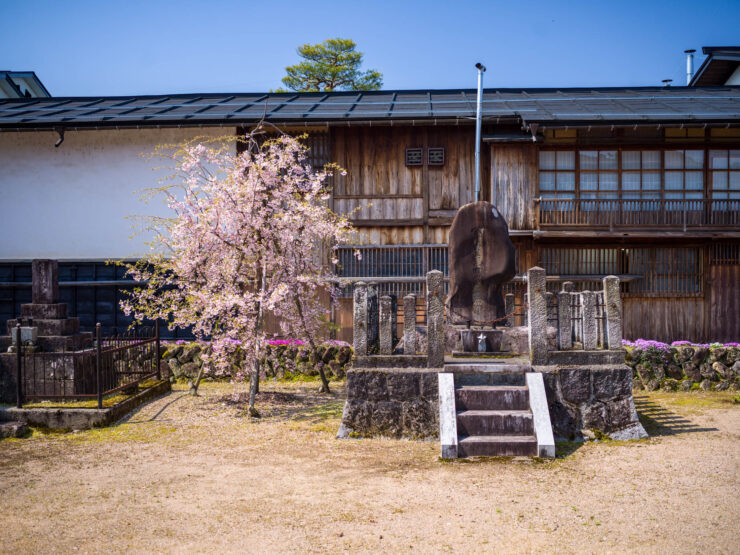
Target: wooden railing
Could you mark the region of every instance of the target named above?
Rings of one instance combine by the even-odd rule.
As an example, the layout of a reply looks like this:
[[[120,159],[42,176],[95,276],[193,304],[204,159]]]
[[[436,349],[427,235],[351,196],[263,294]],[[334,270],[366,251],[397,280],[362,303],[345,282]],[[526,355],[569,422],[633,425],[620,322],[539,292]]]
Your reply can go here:
[[[643,228],[650,227],[677,228],[685,230],[694,227],[732,228],[740,225],[740,200],[700,199],[662,199],[658,200],[638,199],[539,199],[539,223],[541,227],[576,227],[581,226],[614,228],[619,227]]]

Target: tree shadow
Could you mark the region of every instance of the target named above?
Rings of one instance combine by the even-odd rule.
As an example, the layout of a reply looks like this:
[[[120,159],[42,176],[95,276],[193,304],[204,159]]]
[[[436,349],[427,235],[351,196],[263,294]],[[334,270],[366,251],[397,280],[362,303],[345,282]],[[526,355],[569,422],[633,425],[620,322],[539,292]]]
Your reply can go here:
[[[687,433],[719,431],[717,428],[709,427],[702,427],[695,424],[687,418],[678,414],[650,399],[646,397],[639,396],[635,396],[634,400],[639,419],[648,434],[652,437],[669,436]]]

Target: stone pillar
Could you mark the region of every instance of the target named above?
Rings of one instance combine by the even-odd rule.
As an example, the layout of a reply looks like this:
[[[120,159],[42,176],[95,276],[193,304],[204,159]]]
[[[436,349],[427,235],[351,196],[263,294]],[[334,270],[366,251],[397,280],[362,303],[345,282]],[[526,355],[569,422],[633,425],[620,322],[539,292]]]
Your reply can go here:
[[[32,261],[32,304],[54,304],[58,303],[59,296],[58,281],[58,260],[36,259]]]
[[[379,303],[379,332],[380,354],[383,355],[388,355],[392,354],[393,348],[392,323],[392,316],[391,309],[392,305],[390,296],[381,296]]]
[[[583,335],[582,340],[584,350],[593,350],[597,349],[597,344],[598,330],[596,316],[596,303],[595,305],[596,295],[591,291],[584,291],[581,293],[582,315],[582,331]]]
[[[605,320],[604,299],[603,290],[599,291],[595,291],[594,295],[596,307],[597,329],[597,345],[603,349],[607,348],[605,332]]]
[[[444,307],[445,309],[443,274],[437,270],[433,270],[427,273],[426,278],[427,295],[426,299],[427,317],[427,354],[428,360],[426,365],[430,368],[441,368],[444,364],[444,349],[445,341],[444,318]]]
[[[574,283],[570,281],[566,281],[562,283],[562,291],[567,292],[574,292]]]
[[[622,343],[622,313],[619,278],[615,276],[606,276],[603,280],[605,315],[606,328],[605,331],[607,348],[610,350],[620,350],[623,348]]]
[[[556,320],[554,298],[553,293],[549,292],[546,292],[547,319],[548,325],[555,320]]]
[[[527,294],[524,294],[523,299],[524,308],[523,317],[523,326],[528,326],[529,318],[529,309],[528,305],[529,301],[529,298]]]
[[[416,328],[416,298],[413,294],[405,295],[404,300],[404,355],[412,355],[416,354],[417,347]]]
[[[507,316],[506,327],[514,327],[515,296],[511,293],[505,295],[505,312]]]
[[[539,267],[535,267],[528,270],[527,275],[527,292],[529,301],[528,320],[530,357],[532,365],[542,365],[547,364],[548,358],[547,327],[546,282],[545,270]]]
[[[379,303],[378,284],[374,282],[369,282],[367,288],[367,344],[368,354],[372,354],[377,352],[379,347]]]
[[[562,291],[557,294],[558,304],[558,344],[560,351],[573,348],[572,335],[572,318],[571,293],[566,291]]]
[[[397,345],[398,341],[398,302],[396,294],[388,294],[391,302],[391,328],[392,346],[392,350]]]
[[[353,344],[355,356],[366,356],[368,352],[367,321],[368,317],[367,310],[367,283],[360,281],[355,284],[353,294]]]

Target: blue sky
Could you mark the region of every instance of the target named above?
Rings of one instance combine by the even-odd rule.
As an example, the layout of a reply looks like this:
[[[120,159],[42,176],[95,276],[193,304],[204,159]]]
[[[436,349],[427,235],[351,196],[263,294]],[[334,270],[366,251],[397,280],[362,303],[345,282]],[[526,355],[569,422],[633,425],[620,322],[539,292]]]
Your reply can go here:
[[[56,1],[0,0],[0,69],[34,70],[54,96],[69,96],[264,91],[279,87],[285,66],[297,62],[296,46],[337,36],[354,39],[365,54],[365,66],[383,72],[385,89],[455,88],[475,86],[475,61],[486,64],[485,87],[538,87],[660,85],[661,79],[672,78],[677,86],[685,83],[685,48],[698,49],[696,68],[702,60],[701,46],[740,45],[740,1],[548,1],[369,1],[324,2],[205,0],[158,1],[76,0]]]

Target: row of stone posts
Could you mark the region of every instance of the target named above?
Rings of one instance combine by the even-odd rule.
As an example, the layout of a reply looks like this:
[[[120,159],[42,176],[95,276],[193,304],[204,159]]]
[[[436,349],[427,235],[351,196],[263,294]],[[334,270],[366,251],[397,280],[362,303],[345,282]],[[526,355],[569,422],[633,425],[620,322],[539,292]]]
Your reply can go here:
[[[353,299],[353,338],[355,357],[363,357],[373,354],[392,355],[397,340],[397,300],[395,295],[386,295],[378,297],[378,288],[376,283],[368,283],[360,281],[354,284]],[[427,358],[427,368],[437,368],[444,366],[444,323],[445,301],[443,273],[434,269],[426,274]],[[416,355],[417,348],[416,317],[416,296],[412,294],[404,297],[403,301],[404,321],[403,331],[404,345],[404,355]]]
[[[532,364],[545,365],[548,361],[548,343],[547,334],[548,320],[556,319],[558,332],[558,350],[568,350],[573,348],[572,326],[574,318],[572,301],[573,295],[578,295],[580,300],[582,323],[582,344],[585,351],[596,350],[598,345],[599,329],[597,310],[597,301],[598,293],[593,291],[573,292],[573,285],[570,281],[565,283],[562,291],[557,293],[557,318],[554,317],[554,305],[551,293],[546,292],[546,278],[545,269],[534,267],[527,271],[527,294],[524,301],[529,304],[527,322],[529,330],[529,345]],[[622,350],[622,313],[619,277],[606,275],[603,279],[604,318],[604,347],[609,350]]]

